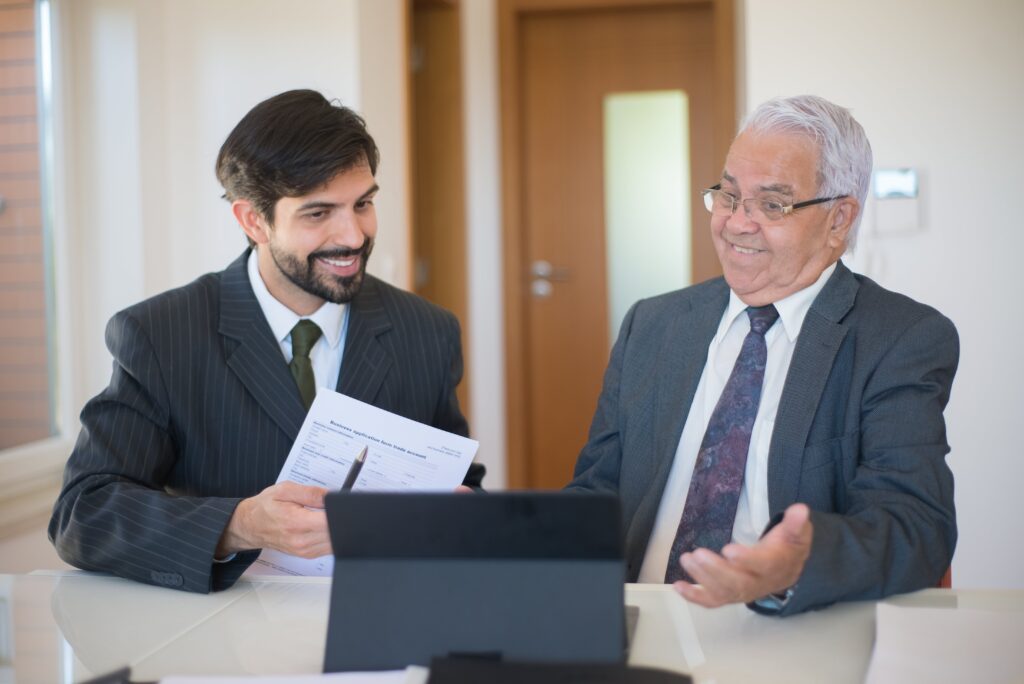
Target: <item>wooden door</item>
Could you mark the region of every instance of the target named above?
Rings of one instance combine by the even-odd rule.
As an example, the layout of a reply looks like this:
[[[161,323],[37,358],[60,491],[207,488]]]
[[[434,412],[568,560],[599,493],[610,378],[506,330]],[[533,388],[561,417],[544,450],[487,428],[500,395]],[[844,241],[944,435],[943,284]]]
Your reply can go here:
[[[527,1],[528,8],[505,13],[504,20],[513,24],[512,70],[505,70],[507,106],[506,153],[512,155],[511,172],[505,183],[510,407],[510,485],[554,489],[567,483],[594,411],[611,345],[608,332],[603,151],[603,106],[606,95],[623,92],[682,90],[689,100],[690,175],[696,185],[712,182],[719,175],[725,147],[716,144],[716,129],[734,129],[732,112],[723,121],[716,110],[716,92],[721,86],[716,70],[716,16],[713,2],[608,3],[571,2],[571,8],[555,12]],[[720,273],[708,235],[706,213],[699,202],[692,202],[694,282]]]

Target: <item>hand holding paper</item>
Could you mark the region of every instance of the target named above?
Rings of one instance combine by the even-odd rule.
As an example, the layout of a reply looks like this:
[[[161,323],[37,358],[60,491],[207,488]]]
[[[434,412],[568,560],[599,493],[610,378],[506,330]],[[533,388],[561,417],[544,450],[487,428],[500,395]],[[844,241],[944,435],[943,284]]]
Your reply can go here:
[[[326,389],[320,389],[314,401],[278,478],[278,485],[293,483],[324,491],[350,488],[355,491],[451,492],[462,483],[479,446],[476,441],[419,423]],[[329,542],[318,558],[296,557],[302,555],[283,551],[279,541],[277,546],[266,545],[257,547],[265,549],[246,574],[330,575],[333,565]],[[307,511],[319,515],[316,520],[323,521],[322,529],[313,525],[312,519],[299,516],[294,522],[306,521],[311,527],[295,530],[300,534],[322,534],[327,539],[326,523],[322,511]],[[313,546],[311,537],[306,537],[306,545],[297,545],[304,550]]]
[[[307,558],[315,558],[331,552],[323,501],[327,490],[322,487],[300,485],[293,482],[285,481],[268,487],[256,496],[245,499],[239,503],[217,548],[216,557],[222,558],[239,551],[256,548],[273,549],[291,555]]]

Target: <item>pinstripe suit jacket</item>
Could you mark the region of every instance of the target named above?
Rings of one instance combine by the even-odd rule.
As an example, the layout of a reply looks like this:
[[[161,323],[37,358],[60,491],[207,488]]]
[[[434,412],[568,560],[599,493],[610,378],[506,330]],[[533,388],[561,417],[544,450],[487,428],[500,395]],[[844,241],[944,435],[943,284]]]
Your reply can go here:
[[[238,502],[274,483],[306,415],[298,390],[250,286],[246,270],[247,251],[221,273],[208,274],[186,286],[159,295],[116,314],[107,325],[106,342],[115,360],[110,385],[83,408],[79,439],[66,467],[63,484],[49,527],[50,537],[63,560],[83,569],[105,571],[139,581],[201,592],[229,587],[255,558],[256,552],[239,553],[231,563],[213,564],[214,549]],[[338,391],[408,418],[462,435],[469,433],[454,391],[463,371],[458,321],[452,314],[368,275],[359,294],[352,302]]]
[[[958,337],[953,323],[933,309],[885,289],[865,277],[853,274],[840,262],[807,314],[792,357],[771,436],[768,469],[768,499],[774,524],[788,505],[801,501],[809,505],[814,532],[811,555],[784,613],[792,613],[842,600],[872,599],[934,585],[947,569],[957,540],[952,475],[943,457],[948,453],[943,415],[958,362]],[[611,358],[587,444],[579,456],[571,489],[620,493],[625,519],[628,580],[637,578],[681,434],[706,361],[708,348],[729,301],[728,285],[720,278],[686,289],[639,302],[627,313]]]

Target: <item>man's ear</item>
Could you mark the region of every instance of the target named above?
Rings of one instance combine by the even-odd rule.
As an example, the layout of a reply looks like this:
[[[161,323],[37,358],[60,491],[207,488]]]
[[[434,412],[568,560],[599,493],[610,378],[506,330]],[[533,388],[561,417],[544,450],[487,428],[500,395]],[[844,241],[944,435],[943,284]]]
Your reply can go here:
[[[847,236],[860,212],[860,204],[858,200],[852,197],[845,197],[837,200],[830,214],[831,225],[828,239],[831,246],[836,247],[845,244]]]
[[[249,200],[239,199],[232,202],[231,209],[237,221],[250,240],[258,245],[265,244],[269,241],[269,226],[267,222]]]

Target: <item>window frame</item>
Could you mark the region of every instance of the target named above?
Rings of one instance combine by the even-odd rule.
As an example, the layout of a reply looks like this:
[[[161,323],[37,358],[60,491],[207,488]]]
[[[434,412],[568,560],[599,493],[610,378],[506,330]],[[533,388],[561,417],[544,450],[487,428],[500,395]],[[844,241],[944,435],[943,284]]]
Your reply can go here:
[[[68,151],[64,143],[69,122],[65,115],[62,70],[65,53],[57,47],[64,44],[59,35],[61,6],[50,0],[35,0],[37,32],[41,28],[36,45],[36,60],[41,73],[38,79],[38,118],[44,263],[47,277],[47,310],[49,383],[51,416],[54,434],[44,439],[0,450],[0,539],[15,535],[37,526],[48,518],[60,487],[64,465],[71,451],[78,423],[73,407],[77,389],[73,384],[75,361],[70,340],[76,337],[73,319],[70,313],[85,294],[72,287],[73,272],[68,259],[68,213],[66,200]]]

